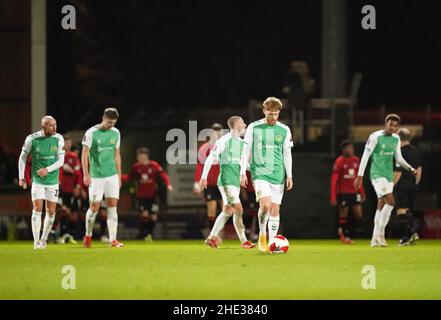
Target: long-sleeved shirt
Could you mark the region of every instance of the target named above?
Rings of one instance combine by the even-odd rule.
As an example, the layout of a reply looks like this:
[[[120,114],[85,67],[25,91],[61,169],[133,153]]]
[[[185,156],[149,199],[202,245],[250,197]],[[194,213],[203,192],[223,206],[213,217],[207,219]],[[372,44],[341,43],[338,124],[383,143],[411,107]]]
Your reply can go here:
[[[240,175],[245,175],[248,162],[250,163],[250,170],[253,181],[259,180],[263,180],[273,184],[285,184],[285,177],[292,177],[292,158],[291,149],[293,146],[291,131],[289,127],[279,122],[273,125],[267,124],[265,119],[261,119],[250,124],[246,131],[244,141],[245,143],[241,159]]]
[[[335,201],[338,194],[355,194],[359,193],[363,194],[365,193],[362,185],[359,191],[354,188],[354,181],[357,175],[360,162],[359,157],[355,156],[350,157],[340,156],[335,161],[333,166],[333,170],[331,178],[331,182],[330,195],[331,200]]]
[[[21,152],[18,165],[19,169],[19,179],[25,179],[25,172],[26,162],[29,155],[32,155],[32,182],[44,185],[59,185],[59,169],[64,163],[64,141],[63,136],[57,133],[49,136],[45,136],[42,130],[29,135],[26,139]],[[49,172],[44,178],[37,175],[38,169],[46,168]]]
[[[396,134],[388,135],[382,129],[371,134],[366,144],[358,172],[358,176],[363,176],[369,159],[372,155],[370,174],[370,179],[372,180],[383,177],[387,179],[389,182],[393,182],[394,159],[400,166],[409,171],[413,169],[404,159],[401,153],[400,137]]]

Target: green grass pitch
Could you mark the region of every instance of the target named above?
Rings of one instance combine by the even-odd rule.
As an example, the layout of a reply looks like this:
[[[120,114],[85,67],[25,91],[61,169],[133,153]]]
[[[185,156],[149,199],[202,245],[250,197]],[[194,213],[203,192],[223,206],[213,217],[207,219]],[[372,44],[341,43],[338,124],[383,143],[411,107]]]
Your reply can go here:
[[[156,241],[151,244],[129,240],[124,248],[110,248],[96,241],[93,248],[87,249],[77,245],[49,244],[46,250],[33,250],[30,242],[0,242],[0,299],[222,299],[441,299],[441,240],[420,240],[417,245],[403,248],[396,247],[396,241],[390,240],[388,248],[369,248],[367,240],[358,240],[355,245],[343,245],[335,240],[301,240],[291,239],[289,253],[282,255],[261,254],[257,249],[247,250],[240,248],[237,241],[227,241],[217,250],[206,247],[202,240]],[[362,288],[362,267],[370,264],[376,269],[376,289],[366,290]],[[75,267],[76,287],[73,291],[62,289],[63,265],[71,265]]]

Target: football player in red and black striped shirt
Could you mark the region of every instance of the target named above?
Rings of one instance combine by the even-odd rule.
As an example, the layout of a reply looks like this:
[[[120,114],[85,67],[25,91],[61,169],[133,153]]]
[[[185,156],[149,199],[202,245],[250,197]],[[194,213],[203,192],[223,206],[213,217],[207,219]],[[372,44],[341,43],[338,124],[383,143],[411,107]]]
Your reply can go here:
[[[349,140],[345,140],[341,143],[342,155],[335,160],[333,167],[333,171],[331,179],[330,202],[332,206],[338,206],[339,216],[339,225],[338,232],[340,240],[344,243],[350,244],[354,243],[350,236],[350,230],[348,220],[349,209],[352,209],[353,218],[359,221],[362,217],[362,208],[361,204],[365,199],[365,193],[362,185],[358,191],[354,187],[354,181],[357,176],[360,162],[359,157],[355,156],[353,143]]]
[[[159,175],[164,182],[169,192],[173,190],[169,177],[158,162],[150,159],[150,151],[146,148],[138,148],[136,152],[137,162],[132,167],[128,177],[129,180],[136,181],[137,187],[137,197],[140,214],[140,238],[145,239],[151,239],[153,230],[157,221],[157,200],[157,179]]]
[[[216,159],[212,165],[207,178],[207,187],[203,191],[199,186],[205,161],[214,147],[216,142],[222,135],[222,125],[215,123],[211,127],[212,131],[210,137],[206,143],[202,144],[198,150],[196,167],[195,168],[193,191],[196,194],[200,194],[203,192],[204,199],[206,203],[208,228],[212,231],[216,218],[217,207],[223,208],[222,198],[217,185],[218,178],[220,171],[220,165]]]

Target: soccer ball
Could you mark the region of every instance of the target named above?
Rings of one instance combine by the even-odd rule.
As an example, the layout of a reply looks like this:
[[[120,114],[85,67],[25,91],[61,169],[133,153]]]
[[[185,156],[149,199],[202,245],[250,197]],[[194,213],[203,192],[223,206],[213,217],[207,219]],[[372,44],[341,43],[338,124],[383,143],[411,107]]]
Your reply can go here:
[[[270,253],[278,254],[279,253],[285,253],[288,251],[289,247],[289,243],[287,239],[284,236],[280,235],[276,235],[271,241],[269,245],[269,249]]]

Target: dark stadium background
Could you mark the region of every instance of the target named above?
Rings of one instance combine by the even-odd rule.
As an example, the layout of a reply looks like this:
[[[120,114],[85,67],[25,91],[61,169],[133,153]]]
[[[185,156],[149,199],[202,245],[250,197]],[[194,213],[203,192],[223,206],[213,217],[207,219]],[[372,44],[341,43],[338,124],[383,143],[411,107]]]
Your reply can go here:
[[[60,133],[83,131],[98,121],[105,106],[117,106],[121,114],[118,126],[129,143],[123,154],[124,168],[128,168],[134,157],[133,152],[138,145],[149,145],[153,157],[166,166],[165,151],[169,144],[165,140],[166,130],[177,127],[186,129],[190,120],[198,120],[199,130],[216,121],[223,123],[230,114],[242,114],[248,123],[261,115],[256,111],[250,120],[250,101],[260,101],[268,96],[286,97],[283,91],[290,61],[305,61],[315,82],[315,88],[311,98],[329,98],[323,95],[324,70],[327,66],[323,54],[323,32],[328,28],[322,14],[325,0],[283,1],[138,1],[67,1],[49,0],[47,4],[46,62],[47,82],[46,91],[47,113],[57,118]],[[332,77],[342,80],[348,93],[354,74],[361,73],[363,77],[357,94],[353,120],[354,125],[371,125],[380,128],[384,114],[391,111],[401,113],[404,124],[421,125],[424,133],[414,141],[423,153],[424,170],[418,205],[422,224],[429,209],[439,211],[441,194],[439,164],[441,160],[441,94],[439,77],[441,73],[441,2],[436,0],[376,1],[348,0],[340,13],[346,19],[343,36],[346,32],[345,69]],[[0,107],[3,112],[0,121],[0,143],[4,160],[17,157],[25,137],[32,131],[31,114],[31,0],[0,0]],[[306,237],[332,237],[335,232],[335,216],[328,204],[330,172],[336,146],[325,136],[322,140],[293,149],[295,190],[286,194],[282,210],[284,231],[287,236]],[[23,195],[14,184],[14,174],[2,180],[0,214],[13,216],[24,207],[14,201],[17,194]],[[77,30],[63,30],[60,25],[62,7],[67,4],[75,5],[77,16]],[[366,3],[375,6],[377,15],[377,30],[361,29],[361,9]],[[370,231],[375,198],[372,193],[365,206],[365,236]],[[357,141],[357,153],[361,156],[363,144]],[[331,125],[338,126],[340,115],[336,115]],[[170,218],[179,220],[179,213],[174,217],[171,212]],[[164,190],[161,196],[165,204]]]

